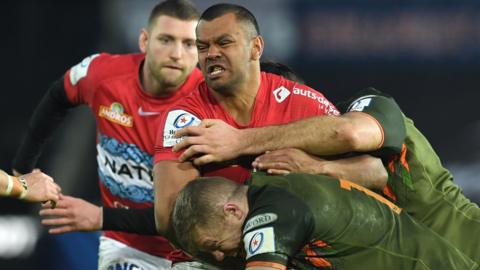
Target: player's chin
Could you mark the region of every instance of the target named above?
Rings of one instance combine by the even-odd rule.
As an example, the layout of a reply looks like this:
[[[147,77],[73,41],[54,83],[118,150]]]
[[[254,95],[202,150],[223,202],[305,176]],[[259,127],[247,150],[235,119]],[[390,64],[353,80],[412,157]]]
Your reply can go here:
[[[178,78],[182,77],[186,77],[185,75],[185,71],[181,69],[167,68],[162,68],[161,73],[161,74],[165,80],[178,80]]]
[[[207,78],[206,80],[209,87],[213,89],[217,92],[225,94],[231,94],[232,90],[235,89],[230,82],[223,78],[219,78],[211,79]]]
[[[184,83],[187,78],[188,74],[182,73],[184,72],[168,71],[164,71],[166,72],[162,72],[163,81],[165,85],[172,87],[177,87]]]

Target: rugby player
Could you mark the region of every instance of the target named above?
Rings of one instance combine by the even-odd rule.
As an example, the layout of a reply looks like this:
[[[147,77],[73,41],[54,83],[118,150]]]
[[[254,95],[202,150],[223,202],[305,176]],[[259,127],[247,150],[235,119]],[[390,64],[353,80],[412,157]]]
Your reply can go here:
[[[480,234],[480,208],[463,195],[461,188],[453,182],[453,176],[443,165],[429,142],[414,125],[412,120],[404,116],[393,98],[374,89],[364,89],[339,108],[347,114],[356,114],[358,118],[362,117],[366,120],[360,125],[353,118],[338,126],[335,134],[326,134],[323,125],[333,127],[333,120],[326,117],[317,117],[300,121],[287,125],[245,130],[236,129],[216,120],[206,120],[198,127],[189,127],[178,132],[179,136],[190,134],[196,135],[185,140],[173,148],[177,150],[195,144],[185,151],[181,159],[188,159],[193,153],[197,158],[193,163],[202,164],[211,160],[219,161],[234,158],[238,155],[246,155],[267,153],[257,158],[252,164],[257,168],[275,174],[283,174],[291,172],[302,172],[327,175],[341,178],[345,176],[342,170],[348,170],[344,159],[330,160],[318,157],[350,151],[362,151],[363,135],[358,129],[370,128],[378,134],[368,138],[377,138],[377,143],[382,146],[371,153],[382,158],[387,168],[389,176],[387,181],[372,183],[367,180],[355,182],[367,187],[380,189],[384,195],[404,209],[410,215],[446,239],[478,263],[480,263],[480,249],[471,236]],[[348,138],[349,144],[340,144],[340,138]],[[205,155],[199,156],[199,148]],[[403,136],[405,141],[399,142]],[[376,121],[366,121],[372,118]]]
[[[189,253],[199,256],[210,254],[221,262],[227,257],[242,256],[246,258],[246,270],[278,270],[293,269],[403,269],[419,270],[428,269],[480,269],[479,265],[429,228],[412,218],[400,208],[374,192],[348,181],[325,176],[318,176],[306,174],[290,174],[286,176],[268,176],[262,173],[257,173],[252,176],[249,185],[241,185],[223,178],[201,178],[188,184],[178,195],[172,217],[174,230],[181,244]]]
[[[155,209],[157,229],[160,233],[165,233],[168,227],[170,214],[177,192],[188,182],[200,175],[223,175],[233,181],[244,182],[250,175],[250,162],[235,160],[209,167],[197,168],[189,161],[178,162],[179,153],[172,153],[172,148],[179,140],[174,136],[176,131],[186,126],[198,124],[202,119],[211,118],[222,119],[239,128],[254,127],[285,123],[317,115],[335,115],[339,112],[323,95],[307,86],[288,80],[280,76],[260,71],[260,60],[264,44],[254,15],[244,7],[230,4],[218,4],[207,9],[200,17],[196,32],[200,66],[206,82],[200,84],[198,92],[193,93],[172,107],[160,123],[155,150],[154,180],[155,184]],[[315,93],[315,99],[302,95],[293,94],[293,91]]]
[[[77,65],[68,70],[65,75],[53,84],[34,113],[26,138],[18,152],[14,166],[15,170],[22,173],[30,171],[34,166],[42,144],[58,124],[69,108],[81,105],[88,105],[94,113],[98,129],[97,146],[97,157],[100,189],[105,212],[111,208],[143,208],[151,206],[154,198],[153,191],[152,163],[155,138],[157,130],[155,122],[163,116],[167,107],[194,90],[202,77],[200,71],[195,68],[198,58],[195,42],[195,28],[198,18],[198,12],[190,2],[181,0],[161,2],[154,7],[150,15],[147,28],[142,30],[139,36],[139,45],[141,53],[118,55],[104,53],[91,55]],[[100,239],[99,258],[99,269],[115,269],[121,267],[148,269],[172,269],[180,269],[185,261],[191,258],[174,248],[164,237],[155,237],[109,231],[105,231]],[[92,207],[76,207],[87,203],[82,200],[66,196],[64,200],[59,202],[59,208],[52,212],[42,210],[42,214],[48,216],[57,214],[61,216],[50,220],[44,220],[42,224],[61,226],[50,231],[56,234],[79,229],[75,223],[79,219],[97,228],[101,227],[102,208],[88,204]]]
[[[0,196],[10,197],[32,202],[40,202],[51,201],[55,204],[59,199],[61,188],[55,183],[51,177],[37,170],[30,173],[18,177],[10,175],[4,171],[0,169]]]

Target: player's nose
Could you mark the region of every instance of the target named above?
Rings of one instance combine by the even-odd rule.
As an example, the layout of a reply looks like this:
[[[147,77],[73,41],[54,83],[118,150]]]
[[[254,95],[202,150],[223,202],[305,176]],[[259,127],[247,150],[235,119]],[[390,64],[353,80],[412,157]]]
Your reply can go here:
[[[183,47],[182,49],[182,44],[178,44],[176,43],[171,49],[170,53],[170,57],[173,59],[177,60],[181,58],[183,51],[182,53]]]
[[[219,261],[223,261],[225,257],[225,254],[223,252],[219,251],[213,251],[212,254],[214,256],[215,260]]]

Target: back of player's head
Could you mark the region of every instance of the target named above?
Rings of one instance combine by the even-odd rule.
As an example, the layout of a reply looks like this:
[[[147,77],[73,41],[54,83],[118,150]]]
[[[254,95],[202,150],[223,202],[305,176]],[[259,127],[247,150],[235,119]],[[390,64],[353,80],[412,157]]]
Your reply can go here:
[[[172,17],[184,21],[189,21],[198,20],[199,16],[199,12],[198,11],[193,4],[193,3],[188,0],[165,0],[156,5],[152,10],[149,17],[148,24],[150,27],[158,17],[163,15]]]
[[[229,199],[236,195],[241,185],[221,177],[203,177],[190,182],[181,190],[177,196],[174,208],[172,214],[172,224],[181,247],[194,254],[197,252],[193,243],[198,228],[211,228],[221,222],[222,222],[224,217],[223,206]]]
[[[237,20],[237,21],[241,22],[245,24],[252,37],[260,34],[259,26],[255,17],[249,10],[242,6],[233,4],[221,3],[222,4],[217,4],[210,7],[203,12],[200,16],[200,20],[211,21],[224,15],[230,13],[234,14]]]
[[[279,75],[287,79],[301,84],[305,84],[305,81],[287,65],[278,62],[268,61],[264,61],[260,63],[260,69],[265,72],[274,74]]]

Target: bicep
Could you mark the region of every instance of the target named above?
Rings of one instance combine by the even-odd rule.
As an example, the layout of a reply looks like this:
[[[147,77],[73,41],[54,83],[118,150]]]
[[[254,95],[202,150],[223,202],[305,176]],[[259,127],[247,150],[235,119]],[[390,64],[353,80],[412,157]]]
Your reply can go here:
[[[378,154],[388,155],[394,153],[400,153],[406,136],[406,132],[403,114],[400,108],[393,98],[386,96],[377,94],[365,95],[358,98],[349,105],[347,112],[362,112],[372,117],[377,123],[381,130],[383,136],[382,141],[381,148]]]
[[[170,212],[173,207],[177,193],[189,182],[199,176],[198,170],[193,166],[191,162],[181,162],[170,160],[168,161],[161,161],[155,164],[154,169],[155,208],[155,214],[157,229],[160,233],[165,232],[168,226]]]

